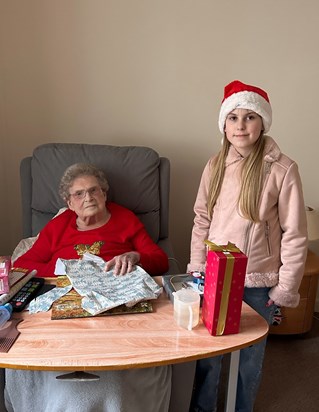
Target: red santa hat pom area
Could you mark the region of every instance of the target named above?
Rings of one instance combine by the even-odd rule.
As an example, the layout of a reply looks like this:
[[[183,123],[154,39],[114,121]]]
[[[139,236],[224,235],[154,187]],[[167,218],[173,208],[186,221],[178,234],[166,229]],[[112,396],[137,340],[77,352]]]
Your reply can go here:
[[[221,107],[219,117],[219,128],[222,134],[224,133],[225,121],[228,114],[235,109],[239,108],[251,110],[257,113],[262,119],[265,134],[269,131],[272,121],[272,111],[267,93],[263,90],[257,87],[245,84],[237,80],[236,80],[224,87],[224,98]]]

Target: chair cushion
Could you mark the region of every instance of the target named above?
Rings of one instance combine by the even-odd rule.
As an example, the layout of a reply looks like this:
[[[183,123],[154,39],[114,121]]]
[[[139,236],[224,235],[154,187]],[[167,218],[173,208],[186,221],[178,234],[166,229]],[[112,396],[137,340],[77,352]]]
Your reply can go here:
[[[78,162],[92,163],[104,171],[108,180],[110,187],[108,194],[108,199],[128,208],[134,212],[144,224],[148,232],[154,241],[158,241],[160,220],[159,213],[160,206],[159,181],[159,171],[160,159],[158,153],[151,148],[132,146],[119,146],[103,145],[58,143],[41,145],[34,150],[31,162],[32,188],[32,233],[36,234],[61,207],[65,206],[58,194],[58,188],[61,177],[68,166]]]

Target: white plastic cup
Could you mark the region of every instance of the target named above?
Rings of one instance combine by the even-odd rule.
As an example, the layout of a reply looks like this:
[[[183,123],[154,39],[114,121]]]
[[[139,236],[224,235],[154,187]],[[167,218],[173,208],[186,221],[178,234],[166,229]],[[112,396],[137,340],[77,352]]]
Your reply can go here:
[[[199,323],[200,299],[200,295],[196,291],[189,289],[182,289],[173,293],[174,297],[174,318],[178,326],[180,326],[186,329],[191,330]]]

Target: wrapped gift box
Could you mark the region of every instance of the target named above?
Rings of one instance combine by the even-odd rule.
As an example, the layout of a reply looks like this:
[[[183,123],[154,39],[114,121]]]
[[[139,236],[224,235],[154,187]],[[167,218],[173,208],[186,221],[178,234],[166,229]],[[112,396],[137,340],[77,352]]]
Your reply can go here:
[[[202,315],[203,321],[210,334],[215,336],[231,334],[239,333],[242,302],[247,262],[247,256],[242,253],[234,244],[229,243],[225,246],[220,246],[206,240],[209,248],[207,256],[203,304],[202,309]]]
[[[9,274],[11,267],[11,257],[9,256],[0,256],[0,294],[8,293],[10,288],[9,287]]]

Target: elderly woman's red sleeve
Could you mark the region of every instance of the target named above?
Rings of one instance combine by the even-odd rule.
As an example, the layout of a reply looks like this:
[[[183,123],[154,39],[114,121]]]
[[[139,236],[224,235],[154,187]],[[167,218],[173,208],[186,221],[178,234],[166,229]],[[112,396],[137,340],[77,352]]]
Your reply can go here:
[[[43,230],[34,244],[29,250],[14,261],[13,266],[17,268],[22,268],[30,270],[37,270],[37,277],[44,277],[53,276],[54,268],[49,267],[52,266],[51,261],[52,254],[49,240],[48,235],[45,230]]]
[[[163,274],[168,271],[169,264],[168,263],[168,258],[166,254],[150,237],[143,226],[136,234],[134,240],[134,244],[136,251],[140,253],[140,263],[144,270],[150,274],[154,276]]]

